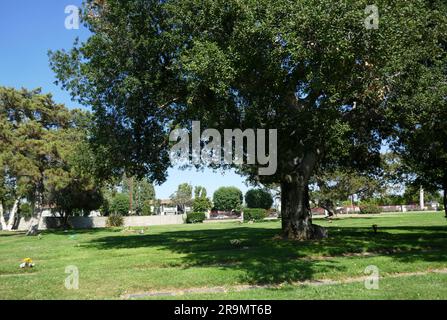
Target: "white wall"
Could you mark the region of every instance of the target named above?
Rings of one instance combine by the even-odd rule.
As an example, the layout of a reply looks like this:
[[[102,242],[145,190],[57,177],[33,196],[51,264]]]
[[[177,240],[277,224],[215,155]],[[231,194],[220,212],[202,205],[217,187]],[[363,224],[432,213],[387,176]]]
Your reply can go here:
[[[186,217],[182,215],[174,215],[170,216],[136,216],[124,217],[124,227],[143,227],[161,225],[176,225],[185,223]],[[106,227],[107,217],[71,217],[69,220],[69,224],[75,229],[87,229],[104,228]],[[39,230],[55,229],[61,226],[61,219],[50,217],[43,217],[39,225]],[[20,231],[24,231],[28,230],[31,221],[23,218],[20,221],[18,229]]]

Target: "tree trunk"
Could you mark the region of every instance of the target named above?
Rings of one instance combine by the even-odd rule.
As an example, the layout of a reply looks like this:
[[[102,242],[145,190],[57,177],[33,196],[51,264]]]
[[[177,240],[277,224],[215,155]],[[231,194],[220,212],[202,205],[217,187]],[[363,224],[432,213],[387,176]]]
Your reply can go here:
[[[65,212],[64,214],[63,212],[62,223],[62,228],[65,230],[69,228],[69,224],[68,221],[70,216],[71,218],[71,212]]]
[[[0,200],[0,222],[1,228],[4,232],[7,228],[7,226],[4,216],[4,209],[3,204]]]
[[[328,218],[332,217],[336,214],[336,210],[335,206],[330,200],[326,200],[321,203],[319,203],[319,206],[327,211],[327,214]]]
[[[303,181],[303,178],[300,178],[287,181],[281,183],[281,203],[282,227],[283,237],[290,239],[304,241],[304,240],[321,239],[327,237],[327,231],[323,228],[312,223],[312,219],[309,198],[309,188],[307,182]]]
[[[43,212],[43,206],[41,205],[39,205],[37,218],[33,216],[33,217],[31,220],[30,226],[26,234],[26,236],[36,236],[38,233],[38,227],[39,227]]]
[[[444,192],[443,198],[443,202],[445,214],[446,219],[447,217],[447,186],[445,186],[444,189],[443,194]]]
[[[15,223],[15,218],[18,211],[20,200],[18,199],[16,200],[15,201],[13,207],[11,211],[6,229],[6,230],[11,231],[12,231],[13,228]]]

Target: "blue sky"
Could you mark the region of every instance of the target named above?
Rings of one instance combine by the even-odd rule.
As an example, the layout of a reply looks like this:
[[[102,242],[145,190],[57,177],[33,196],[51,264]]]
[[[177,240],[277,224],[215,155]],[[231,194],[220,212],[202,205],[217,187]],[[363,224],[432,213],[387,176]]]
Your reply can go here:
[[[81,40],[88,38],[88,31],[83,29],[77,30],[66,30],[65,25],[66,16],[65,9],[68,5],[80,5],[83,0],[71,0],[67,1],[61,0],[15,0],[13,1],[2,1],[0,16],[0,85],[3,86],[19,88],[24,87],[30,89],[41,87],[44,93],[52,93],[55,101],[66,105],[71,108],[81,107],[71,100],[69,94],[54,85],[55,77],[49,67],[47,54],[48,50],[69,49],[73,43],[74,39],[78,36]],[[179,184],[185,182],[206,187],[210,196],[220,186],[236,186],[244,192],[248,189],[244,183],[244,179],[232,172],[220,173],[215,173],[210,170],[198,173],[194,170],[182,171],[172,168],[169,172],[168,181],[163,185],[156,188],[158,198],[168,198],[176,189]]]

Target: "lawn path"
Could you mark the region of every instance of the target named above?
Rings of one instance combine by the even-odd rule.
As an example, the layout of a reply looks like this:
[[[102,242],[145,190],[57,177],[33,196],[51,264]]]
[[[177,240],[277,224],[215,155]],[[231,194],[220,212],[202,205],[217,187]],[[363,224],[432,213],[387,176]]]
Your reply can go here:
[[[132,299],[141,299],[151,297],[183,296],[189,294],[202,294],[219,293],[238,292],[261,289],[279,289],[285,284],[281,284],[277,285],[244,285],[220,287],[200,288],[195,288],[167,291],[156,291],[130,294],[126,294],[120,297],[127,300]],[[360,277],[347,278],[340,280],[333,280],[327,279],[302,281],[298,282],[288,283],[285,285],[300,286],[316,286],[337,285],[353,283],[359,282],[363,282],[368,279],[368,276],[364,276]],[[398,273],[390,274],[385,277],[381,277],[381,279],[387,279],[427,275],[432,274],[447,274],[447,268],[442,269],[433,269],[422,272],[416,272]]]

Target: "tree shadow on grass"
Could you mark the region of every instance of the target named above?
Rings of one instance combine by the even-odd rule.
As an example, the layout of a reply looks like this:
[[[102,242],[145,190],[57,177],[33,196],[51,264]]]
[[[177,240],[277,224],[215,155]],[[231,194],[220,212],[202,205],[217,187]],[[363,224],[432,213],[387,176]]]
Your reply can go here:
[[[368,228],[340,227],[329,227],[330,238],[322,241],[301,242],[274,240],[279,230],[264,228],[262,226],[253,228],[239,227],[224,229],[190,230],[174,231],[145,235],[121,235],[100,237],[90,241],[87,245],[101,250],[145,248],[150,247],[182,254],[178,266],[183,268],[198,267],[218,267],[224,269],[234,269],[243,271],[242,282],[254,284],[269,284],[310,280],[315,273],[342,271],[344,267],[332,258],[353,254],[372,253],[389,255],[404,262],[421,261],[447,261],[447,227],[382,227],[377,235]],[[241,242],[234,244],[235,239]]]
[[[273,240],[274,236],[278,234],[278,230],[273,229],[238,227],[233,228],[166,232],[154,235],[144,235],[110,236],[94,239],[87,245],[103,250],[144,248],[151,247],[161,250],[166,250],[184,255],[177,266],[181,268],[202,267],[212,267],[222,269],[230,269],[244,271],[239,282],[254,284],[268,284],[301,281],[312,279],[316,266],[320,272],[324,270],[328,272],[340,267],[332,261],[314,261],[306,258],[296,248],[302,244]],[[237,239],[240,243],[230,243]]]
[[[320,251],[329,256],[336,256],[354,254],[374,254],[391,256],[396,260],[408,262],[421,261],[432,261],[443,262],[447,260],[447,227],[429,226],[413,227],[415,226],[403,226],[391,227],[379,227],[379,231],[376,235],[370,228],[342,227],[331,230],[332,240]]]

